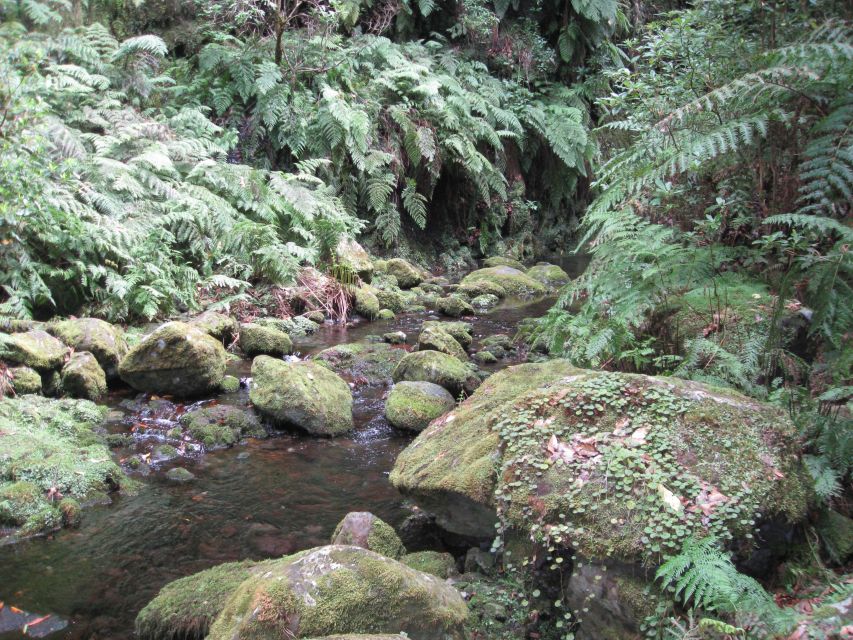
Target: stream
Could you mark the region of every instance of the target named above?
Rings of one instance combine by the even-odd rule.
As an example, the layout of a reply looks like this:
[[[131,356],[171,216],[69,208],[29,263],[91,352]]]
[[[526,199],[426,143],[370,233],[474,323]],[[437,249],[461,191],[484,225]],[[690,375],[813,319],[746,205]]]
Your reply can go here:
[[[398,454],[414,437],[388,426],[382,411],[389,386],[357,386],[354,390],[355,431],[349,436],[323,440],[285,431],[265,440],[249,440],[229,449],[217,450],[155,466],[148,475],[130,472],[142,484],[136,496],[114,496],[111,504],[86,508],[81,527],[0,547],[0,601],[25,611],[66,621],[68,626],[45,637],[61,639],[132,639],[135,615],[166,583],[223,562],[281,556],[305,548],[327,544],[336,524],[350,511],[368,510],[396,527],[412,510],[386,479]],[[422,321],[438,317],[430,313],[404,314],[395,319],[345,327],[326,324],[316,334],[294,342],[302,358],[334,345],[365,340],[367,336],[398,330],[407,332],[409,346],[415,343]],[[553,297],[520,305],[508,303],[473,319],[475,342],[495,333],[513,334],[521,319],[540,316],[553,304]],[[137,421],[151,418],[147,404],[130,402],[137,395],[130,390],[110,394],[106,402],[113,410],[111,432],[128,432]],[[165,471],[179,463],[197,477],[186,485],[167,481]],[[248,391],[217,397],[222,404],[248,404]],[[229,364],[229,374],[247,376],[250,361]],[[24,637],[18,631],[4,632],[0,624],[0,640]],[[516,363],[520,356],[485,368],[494,370]],[[116,450],[119,460],[131,450]]]

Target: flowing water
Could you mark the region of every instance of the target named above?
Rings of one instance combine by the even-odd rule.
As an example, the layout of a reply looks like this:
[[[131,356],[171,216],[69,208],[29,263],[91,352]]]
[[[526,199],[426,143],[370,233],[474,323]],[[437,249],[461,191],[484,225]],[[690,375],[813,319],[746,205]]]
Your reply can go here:
[[[348,511],[366,510],[397,526],[411,511],[386,479],[396,456],[413,438],[388,426],[382,413],[388,386],[357,386],[354,391],[356,428],[352,436],[325,440],[286,432],[265,440],[250,440],[230,449],[213,451],[180,460],[180,464],[196,475],[196,481],[177,485],[163,477],[170,463],[154,466],[147,475],[135,473],[142,486],[135,496],[116,496],[111,504],[87,508],[80,529],[61,531],[47,538],[38,538],[0,547],[0,601],[35,615],[67,620],[67,627],[50,634],[49,638],[119,640],[133,637],[133,620],[140,609],[168,582],[228,560],[271,558],[328,542],[335,526]],[[316,334],[295,343],[304,357],[332,345],[363,340],[369,335],[400,329],[414,342],[422,322],[436,317],[425,313],[404,315],[396,320],[349,327],[326,325]],[[167,420],[182,407],[160,402],[148,403],[133,402],[134,394],[128,391],[111,395],[108,402],[114,409],[111,432],[127,432],[140,421]],[[513,333],[522,318],[541,316],[554,300],[546,299],[520,306],[506,305],[473,320],[475,340],[497,333]],[[218,398],[222,403],[247,404],[247,391]],[[247,376],[249,362],[231,364],[231,373]],[[0,640],[22,637],[19,630],[5,632],[0,615]],[[500,368],[513,363],[512,358],[490,368]]]

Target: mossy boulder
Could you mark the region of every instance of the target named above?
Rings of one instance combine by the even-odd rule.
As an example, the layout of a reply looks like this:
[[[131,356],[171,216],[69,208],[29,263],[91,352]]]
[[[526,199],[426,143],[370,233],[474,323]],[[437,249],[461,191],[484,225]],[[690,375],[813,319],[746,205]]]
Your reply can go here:
[[[395,559],[399,559],[406,551],[399,537],[391,526],[370,512],[349,512],[337,526],[331,538],[331,544],[355,546],[370,550],[387,557]]]
[[[471,393],[479,386],[480,380],[468,366],[457,358],[441,352],[429,350],[416,352],[407,354],[394,369],[393,376],[394,382],[409,381],[420,381],[433,383],[445,388],[455,397],[463,393]]]
[[[383,308],[378,312],[377,318],[381,320],[394,320],[396,316],[393,310],[387,308]]]
[[[480,280],[464,282],[457,287],[455,291],[456,294],[471,299],[485,295],[492,295],[499,299],[503,298],[507,296],[507,292],[505,288],[499,284],[493,281],[485,279]]]
[[[433,350],[442,352],[464,361],[468,358],[466,351],[458,341],[449,333],[439,326],[433,325],[423,329],[419,335],[418,340],[418,350]]]
[[[360,277],[363,281],[368,283],[371,281],[374,271],[374,266],[368,253],[361,245],[352,238],[347,236],[342,236],[339,241],[335,249],[335,255],[338,264],[348,269]]]
[[[137,390],[162,395],[185,397],[198,395],[216,390],[224,376],[226,364],[226,353],[221,343],[198,328],[181,322],[169,322],[159,327],[129,351],[119,365],[119,374],[124,381]]]
[[[472,359],[477,363],[481,365],[488,365],[496,363],[498,359],[491,351],[482,350],[477,352],[472,355]]]
[[[519,261],[511,258],[500,256],[495,256],[484,259],[483,266],[488,268],[491,267],[507,266],[521,271],[525,271],[525,266]]]
[[[54,400],[34,395],[0,400],[0,495],[0,524],[22,527],[20,534],[27,535],[54,528],[62,523],[62,515],[57,503],[48,499],[51,490],[84,503],[93,497],[123,487],[128,481],[111,458],[100,425],[107,410],[85,400]]]
[[[42,392],[42,380],[40,374],[35,370],[29,367],[23,366],[9,368],[9,372],[11,376],[12,389],[16,395],[34,394],[38,394]]]
[[[265,438],[267,433],[254,414],[242,408],[230,405],[220,405],[216,404],[195,409],[182,415],[179,422],[186,428],[189,436],[194,440],[204,445],[205,449],[212,449],[232,446],[244,438]]]
[[[390,344],[382,342],[357,342],[337,345],[321,351],[313,357],[313,361],[330,369],[340,375],[373,385],[386,384],[391,378],[394,368],[406,354],[404,350],[392,347]]]
[[[559,266],[548,263],[536,263],[538,264],[528,269],[526,273],[529,277],[541,283],[550,289],[556,289],[562,287],[570,281],[568,274]]]
[[[230,375],[225,375],[220,383],[219,390],[223,393],[235,393],[239,391],[240,387],[240,381],[237,377]]]
[[[487,294],[478,295],[471,300],[471,306],[476,310],[486,311],[495,308],[499,303],[499,299],[497,295]]]
[[[353,429],[352,394],[348,384],[332,371],[314,362],[286,362],[266,356],[258,356],[253,362],[251,371],[253,379],[250,398],[256,409],[276,427],[294,426],[314,435],[331,436],[345,434]]]
[[[374,292],[377,298],[381,310],[390,310],[395,313],[403,312],[407,304],[406,299],[399,290],[391,289],[375,289]]]
[[[266,564],[264,571],[246,579],[233,594],[211,627],[208,640],[257,640],[287,637],[309,638],[337,633],[404,633],[419,640],[462,640],[465,636],[467,606],[454,588],[433,576],[412,569],[397,561],[359,547],[333,545],[313,549]]]
[[[288,334],[271,327],[266,327],[255,324],[248,323],[240,326],[239,345],[244,354],[249,357],[254,357],[258,355],[281,356],[291,354],[293,350],[293,344]]]
[[[405,344],[408,337],[406,333],[402,331],[396,331],[384,333],[382,337],[384,342],[394,345],[398,345]]]
[[[446,579],[457,573],[456,563],[453,557],[450,553],[429,550],[406,554],[399,560],[404,564],[418,571],[436,576],[441,579]]]
[[[230,343],[238,333],[239,329],[239,325],[237,321],[229,316],[221,313],[210,311],[206,311],[189,320],[188,324],[197,327],[209,335],[226,344]]]
[[[72,397],[92,400],[96,400],[105,394],[107,390],[107,379],[105,373],[92,353],[85,351],[80,351],[73,353],[62,369],[61,375],[63,392]]]
[[[547,291],[546,287],[520,270],[506,266],[499,266],[480,269],[469,274],[461,281],[463,286],[474,283],[487,282],[499,285],[505,291],[507,296],[518,297],[531,297],[544,295]],[[497,294],[493,291],[481,290],[480,293],[493,293]]]
[[[451,317],[460,317],[466,315],[472,315],[475,313],[473,308],[470,303],[460,296],[456,295],[450,295],[443,298],[439,298],[436,303],[436,307],[441,314]]]
[[[354,307],[357,313],[368,319],[373,319],[378,315],[381,308],[378,297],[371,287],[362,286],[355,289],[354,296]]]
[[[756,519],[768,517],[797,521],[804,515],[808,493],[806,475],[796,453],[796,430],[783,411],[730,391],[676,379],[573,369],[567,361],[513,366],[489,378],[477,393],[448,415],[432,423],[398,458],[390,478],[396,487],[438,515],[440,523],[453,532],[493,536],[496,491],[500,491],[506,522],[520,531],[546,530],[572,523],[552,539],[586,557],[606,557],[628,562],[654,563],[663,555],[677,551],[688,536],[715,535],[727,541],[750,535]]]
[[[421,271],[405,260],[399,258],[395,258],[387,261],[387,273],[396,278],[399,287],[403,289],[409,289],[418,285],[424,280]]]
[[[472,335],[473,325],[467,322],[461,321],[447,321],[427,320],[422,325],[422,330],[427,330],[433,328],[437,328],[444,332],[448,333],[456,339],[462,347],[466,349],[471,346],[473,339]]]
[[[121,328],[96,318],[82,318],[65,320],[49,325],[49,331],[68,346],[77,351],[88,351],[94,356],[109,380],[118,377],[118,367],[121,360],[128,351],[128,346],[124,332]]]
[[[308,318],[304,316],[294,316],[289,318],[265,317],[255,319],[253,323],[261,326],[273,328],[288,335],[293,339],[315,334],[318,328],[318,324],[313,322]]]
[[[42,329],[34,329],[23,333],[8,334],[0,333],[0,360],[13,364],[26,366],[41,371],[60,369],[69,351],[68,347],[59,340]]]
[[[413,431],[422,431],[433,420],[451,410],[456,404],[454,398],[445,388],[433,383],[420,381],[402,381],[394,385],[388,397],[385,407],[385,415],[389,423],[398,428]]]

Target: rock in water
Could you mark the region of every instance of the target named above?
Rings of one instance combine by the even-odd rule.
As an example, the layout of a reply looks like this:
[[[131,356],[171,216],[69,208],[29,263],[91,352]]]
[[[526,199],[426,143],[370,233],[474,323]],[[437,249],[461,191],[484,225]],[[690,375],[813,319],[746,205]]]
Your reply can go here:
[[[249,358],[259,355],[280,356],[291,354],[293,350],[293,344],[288,334],[273,328],[248,323],[240,326],[239,346]]]
[[[61,375],[62,387],[65,393],[72,397],[92,400],[96,400],[106,393],[107,388],[106,375],[93,354],[86,351],[74,352],[68,362],[64,365]]]
[[[331,436],[345,434],[353,429],[352,405],[352,394],[350,388],[338,375],[321,365],[311,362],[286,362],[266,356],[259,356],[253,360],[252,371],[253,384],[249,398],[259,412],[276,427],[295,426],[314,435]]]
[[[416,286],[422,282],[423,278],[420,271],[404,259],[396,258],[387,261],[387,273],[397,279],[398,286],[402,289],[409,289]]]
[[[548,263],[539,263],[527,270],[526,274],[533,279],[541,283],[550,289],[556,289],[563,286],[569,282],[570,278],[566,272],[558,266]]]
[[[415,431],[422,431],[433,420],[453,409],[456,405],[454,398],[447,390],[440,386],[429,382],[417,381],[402,381],[394,385],[386,401],[385,414],[390,424],[400,429]]]
[[[119,371],[121,378],[131,386],[140,391],[185,397],[198,395],[216,390],[225,376],[226,354],[221,343],[198,328],[179,322],[168,322],[147,336],[127,354],[120,364]]]
[[[379,300],[374,291],[369,287],[363,286],[356,289],[354,293],[354,307],[357,313],[368,319],[372,319],[378,316],[381,308]]]
[[[455,397],[463,393],[472,393],[481,382],[468,366],[457,358],[438,351],[427,350],[407,354],[394,369],[393,378],[395,382],[408,381],[420,381],[429,382],[444,387]]]
[[[121,328],[96,318],[81,318],[65,320],[49,326],[49,331],[67,345],[78,351],[88,351],[94,356],[108,379],[112,379],[118,377],[118,367],[121,360],[127,353],[128,347],[124,332]]]
[[[68,350],[67,346],[43,330],[35,329],[23,333],[9,334],[0,333],[0,359],[13,364],[18,364],[42,371],[46,371],[61,368]]]
[[[463,361],[468,359],[468,355],[460,343],[448,332],[442,329],[440,325],[435,325],[424,328],[418,338],[418,349],[422,351],[430,350],[439,351],[455,357]]]
[[[392,527],[370,512],[349,512],[337,526],[331,540],[331,544],[356,546],[373,551],[388,558],[399,559],[406,551],[402,542]]]
[[[467,315],[474,315],[474,310],[470,303],[458,295],[449,295],[449,296],[438,299],[436,304],[438,311],[444,315],[452,317],[459,317]]]
[[[484,267],[494,267],[505,266],[514,268],[522,271],[525,270],[525,266],[520,261],[510,258],[499,256],[495,256],[485,259],[483,262]]]
[[[480,290],[474,287],[477,283],[486,282],[492,285],[497,285],[506,292],[506,295],[518,297],[528,297],[544,295],[547,291],[546,287],[520,270],[506,266],[499,266],[481,269],[468,274],[462,281],[462,286],[473,294],[491,293],[499,295],[486,284]]]
[[[239,329],[237,321],[229,316],[221,313],[210,311],[206,311],[189,320],[188,324],[197,327],[209,335],[227,344],[231,342],[237,334]]]
[[[462,347],[466,349],[471,346],[473,339],[472,335],[473,327],[470,323],[462,321],[446,321],[426,320],[422,326],[422,330],[437,328],[451,335],[459,342]]]

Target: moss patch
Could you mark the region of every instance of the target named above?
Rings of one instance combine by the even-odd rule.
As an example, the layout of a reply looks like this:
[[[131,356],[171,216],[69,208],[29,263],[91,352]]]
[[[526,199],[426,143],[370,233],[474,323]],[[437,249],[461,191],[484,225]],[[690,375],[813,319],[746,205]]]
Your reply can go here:
[[[232,446],[245,437],[258,438],[263,438],[268,435],[255,416],[250,412],[238,407],[227,405],[213,405],[188,412],[181,416],[180,421],[187,429],[190,437],[204,445],[206,449],[212,449]]]
[[[393,378],[395,382],[408,381],[420,381],[429,382],[444,387],[455,397],[463,393],[472,393],[480,382],[468,366],[457,358],[437,351],[421,351],[407,354],[394,369]]]
[[[401,559],[401,562],[418,571],[430,574],[442,579],[445,579],[456,573],[456,564],[454,558],[448,553],[433,551],[422,551],[404,555]]]
[[[253,357],[258,355],[281,356],[290,354],[293,350],[293,345],[289,335],[277,329],[249,323],[240,326],[239,346],[246,356]]]
[[[406,552],[401,540],[392,527],[372,513],[366,512],[351,512],[338,524],[332,536],[331,544],[356,546],[368,549],[386,557],[398,559]]]
[[[313,361],[327,367],[340,375],[344,375],[355,380],[361,380],[373,385],[386,384],[391,378],[393,370],[406,354],[405,350],[394,348],[389,344],[380,342],[361,342],[338,345],[324,350],[313,356]]]
[[[446,389],[433,383],[420,381],[402,381],[394,385],[388,397],[385,407],[385,414],[390,424],[398,428],[413,431],[422,431],[433,420],[453,409],[456,403],[453,397]]]

